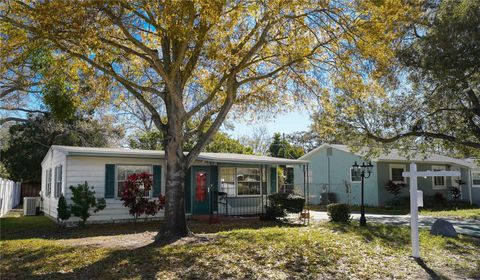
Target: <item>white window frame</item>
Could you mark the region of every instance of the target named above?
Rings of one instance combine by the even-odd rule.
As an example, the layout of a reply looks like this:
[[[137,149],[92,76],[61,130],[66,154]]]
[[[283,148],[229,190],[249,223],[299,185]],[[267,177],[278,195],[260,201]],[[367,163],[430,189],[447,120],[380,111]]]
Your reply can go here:
[[[445,176],[436,176],[432,177],[432,189],[437,190],[443,190],[447,188],[447,180]],[[446,166],[444,165],[431,165],[432,171],[446,171]],[[436,185],[435,182],[435,177],[443,177],[443,185]]]
[[[360,178],[360,180],[356,181],[355,182],[352,178],[354,177],[352,175],[353,167],[350,167],[349,172],[349,177],[350,177],[349,179],[350,183],[361,183],[361,176],[359,176]]]
[[[480,184],[475,184],[474,181],[474,174],[478,174],[479,178],[480,176],[480,171],[473,171],[471,172],[472,180],[471,178],[472,182],[472,187],[479,188],[480,188]]]
[[[261,166],[260,167],[250,166],[242,167],[224,166],[220,166],[219,169],[226,168],[233,168],[234,170],[234,179],[235,197],[259,197],[268,193],[269,180],[268,179],[267,170],[264,172],[261,170],[265,168]],[[237,176],[238,172],[238,168],[251,168],[260,170],[260,194],[238,194],[238,180]],[[263,193],[263,183],[266,183],[266,189],[267,193]],[[220,176],[219,177],[219,185],[221,186],[222,182]],[[219,174],[221,174],[221,170],[219,170]]]
[[[51,195],[52,176],[52,169],[50,168],[49,167],[46,171],[46,186],[45,195],[46,197],[50,197]]]
[[[149,169],[149,174],[152,174],[153,177],[153,166],[148,164],[116,164],[115,167],[115,197],[116,199],[120,199],[122,197],[118,195],[118,181],[119,183],[118,176],[118,171],[119,167],[148,167]],[[152,183],[152,187],[150,191],[149,190],[149,195],[145,198],[152,198],[153,192],[153,185]]]
[[[236,167],[224,166],[222,167],[220,167],[219,174],[219,184],[220,188],[223,188],[223,183],[233,183],[233,191],[235,197],[237,194],[237,189],[236,176],[237,170],[236,172]],[[222,169],[233,169],[233,181],[222,181],[221,175],[222,173]],[[232,195],[230,194],[229,194],[228,190],[226,191],[227,195]]]
[[[389,164],[389,180],[393,181],[394,183],[406,183],[406,177],[403,177],[403,179],[402,181],[396,180],[394,181],[392,175],[392,169],[403,169],[403,172],[406,172],[406,164]]]
[[[54,191],[54,197],[56,198],[60,197],[60,195],[62,192],[62,180],[63,174],[62,165],[57,165],[55,168],[55,172]]]

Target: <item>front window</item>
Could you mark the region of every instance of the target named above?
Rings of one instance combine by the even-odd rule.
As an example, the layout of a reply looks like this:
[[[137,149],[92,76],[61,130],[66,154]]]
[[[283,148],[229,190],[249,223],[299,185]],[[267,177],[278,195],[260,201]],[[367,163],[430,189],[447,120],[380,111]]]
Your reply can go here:
[[[446,182],[445,177],[441,176],[434,176],[433,179],[433,188],[440,189],[442,189],[446,187]],[[435,171],[444,171],[446,170],[445,166],[432,166],[432,170]]]
[[[228,197],[229,196],[256,195],[267,194],[267,174],[265,168],[247,168],[243,167],[239,168],[231,167],[224,167],[220,169],[220,181],[221,185],[220,187],[221,191],[227,193]]]
[[[390,180],[396,183],[405,183],[405,179],[403,176],[403,172],[407,171],[405,165],[393,164],[391,164],[390,167]]]
[[[479,187],[480,187],[480,172],[474,172],[472,173],[472,177],[473,185]]]
[[[127,179],[130,175],[143,173],[147,173],[151,174],[152,173],[151,168],[151,166],[134,166],[121,165],[117,166],[117,197],[121,197],[124,186]],[[152,190],[150,190],[149,196],[151,196],[151,194]]]
[[[238,185],[237,195],[260,195],[261,191],[260,192],[261,184],[261,169],[257,168],[237,168],[237,187]]]

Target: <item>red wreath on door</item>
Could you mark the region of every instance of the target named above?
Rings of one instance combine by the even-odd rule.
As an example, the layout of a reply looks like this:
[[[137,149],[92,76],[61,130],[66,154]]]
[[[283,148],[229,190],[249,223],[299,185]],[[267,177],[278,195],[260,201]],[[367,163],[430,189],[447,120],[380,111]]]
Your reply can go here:
[[[207,186],[207,181],[206,174],[204,173],[200,173],[199,171],[196,176],[196,193],[195,195],[196,201],[204,201],[206,198],[207,191],[206,184]]]

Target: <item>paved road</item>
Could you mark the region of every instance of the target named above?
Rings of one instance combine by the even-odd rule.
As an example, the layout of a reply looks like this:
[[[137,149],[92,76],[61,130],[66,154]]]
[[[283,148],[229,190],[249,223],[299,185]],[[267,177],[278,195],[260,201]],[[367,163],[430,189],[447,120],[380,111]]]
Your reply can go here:
[[[461,219],[451,218],[443,218],[451,223],[452,223],[457,232],[463,234],[473,236],[480,237],[480,221],[474,220]],[[367,221],[379,223],[389,224],[396,225],[410,225],[410,215],[392,215],[370,214],[366,214]],[[430,228],[435,221],[439,217],[419,216],[419,226],[421,227]],[[326,212],[316,211],[310,211],[311,217],[315,220],[329,220],[328,216]],[[353,220],[359,220],[361,214],[352,214]]]

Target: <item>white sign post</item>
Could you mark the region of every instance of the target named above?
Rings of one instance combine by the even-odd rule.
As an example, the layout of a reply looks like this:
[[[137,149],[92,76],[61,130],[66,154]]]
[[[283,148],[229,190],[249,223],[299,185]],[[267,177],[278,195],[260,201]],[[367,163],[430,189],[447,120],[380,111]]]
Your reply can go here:
[[[460,176],[460,171],[417,171],[417,167],[415,163],[410,163],[410,172],[403,172],[401,176],[410,178],[410,204],[411,226],[412,257],[419,258],[419,244],[418,221],[418,207],[423,205],[423,198],[420,200],[416,197],[420,194],[417,189],[417,178],[420,177],[451,177]],[[419,201],[422,202],[420,206]]]

